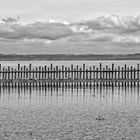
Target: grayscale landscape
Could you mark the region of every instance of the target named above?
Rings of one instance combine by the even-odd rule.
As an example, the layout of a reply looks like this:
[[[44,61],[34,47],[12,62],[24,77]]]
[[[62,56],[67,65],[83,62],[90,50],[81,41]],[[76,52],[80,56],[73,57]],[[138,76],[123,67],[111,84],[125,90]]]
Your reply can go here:
[[[140,4],[140,0],[47,0],[0,0],[0,140],[140,140],[140,15],[139,11]]]

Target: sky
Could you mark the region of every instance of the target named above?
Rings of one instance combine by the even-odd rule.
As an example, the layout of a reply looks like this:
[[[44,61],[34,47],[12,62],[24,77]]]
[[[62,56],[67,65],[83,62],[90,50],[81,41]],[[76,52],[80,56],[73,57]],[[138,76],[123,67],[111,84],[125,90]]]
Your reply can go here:
[[[133,16],[139,14],[140,1],[138,0],[0,0],[0,16],[1,18],[10,17],[15,17],[20,16],[22,20],[27,21],[37,20],[40,19],[44,20],[49,19],[54,19],[56,20],[73,22],[82,20],[89,19],[95,16],[103,16],[109,14],[116,14],[120,16],[129,16],[129,15]]]
[[[0,53],[9,54],[13,53],[22,54],[42,54],[55,54],[59,53],[72,54],[72,53],[77,54],[117,54],[140,53],[140,12],[139,14],[140,0],[0,0]]]

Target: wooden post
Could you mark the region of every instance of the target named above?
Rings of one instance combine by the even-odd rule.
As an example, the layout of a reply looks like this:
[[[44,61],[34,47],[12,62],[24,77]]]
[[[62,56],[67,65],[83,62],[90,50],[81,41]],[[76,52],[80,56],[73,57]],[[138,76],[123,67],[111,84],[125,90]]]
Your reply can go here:
[[[124,79],[123,72],[124,72],[124,68],[122,66],[121,75],[121,79]]]
[[[116,81],[117,77],[117,69],[115,69],[115,73],[114,78]]]
[[[98,68],[96,68],[96,79],[98,79]]]
[[[133,79],[133,67],[131,66],[130,70],[131,69],[130,73],[131,77],[131,80]],[[133,84],[133,82],[131,81],[131,87]]]
[[[29,79],[31,79],[31,68],[32,70],[31,66],[32,67],[30,63],[29,65]]]
[[[38,79],[38,67],[36,67],[35,72],[35,78]]]
[[[43,81],[44,77],[44,68],[42,66],[42,78],[41,78]]]
[[[124,78],[126,81],[127,77],[127,65],[125,65],[124,70]]]
[[[85,79],[85,64],[83,64],[83,79]]]
[[[74,79],[76,79],[76,68],[74,68]]]
[[[24,66],[24,78],[26,78],[26,66]]]
[[[47,66],[45,64],[44,70],[44,72],[45,70],[44,75],[45,80],[46,78]]]
[[[132,80],[133,78],[133,69],[131,65],[131,72],[130,70],[131,78]]]
[[[17,74],[18,72],[18,79],[20,76],[20,64],[18,64],[18,69]]]
[[[134,67],[134,80],[135,80],[136,80],[136,69]],[[134,85],[135,87],[136,82],[134,81]]]
[[[52,80],[52,74],[53,68],[53,64],[51,64],[50,67],[50,77]]]
[[[72,78],[70,76],[70,68],[68,68],[68,79]]]
[[[14,79],[13,72],[13,68],[11,68],[11,79],[13,80]]]
[[[105,77],[105,68],[103,68],[103,76],[102,78],[104,81]]]
[[[62,72],[62,79],[64,79],[64,65],[62,65],[62,70],[61,68]]]
[[[1,74],[2,74],[1,71],[1,63],[0,66],[0,79],[2,79]]]
[[[53,71],[53,79],[56,79],[56,71],[54,66]]]
[[[81,81],[82,77],[82,68],[80,68],[80,73],[79,78]]]
[[[117,80],[116,82],[117,78],[117,69],[115,67],[115,71],[114,74],[115,72],[114,76],[115,82],[115,87],[117,84]]]
[[[71,79],[73,79],[73,65],[71,65],[71,73],[70,71],[71,75]]]
[[[134,67],[134,79],[136,79],[136,69]]]
[[[79,75],[78,76],[79,72],[79,69],[77,64],[76,71],[77,75],[76,73],[77,77],[76,75],[77,80]]]
[[[59,69],[59,81],[61,78],[61,69]]]
[[[21,64],[18,64],[17,69],[17,78],[20,79],[21,74],[20,65]]]
[[[95,66],[93,66],[93,79],[95,79]]]
[[[21,79],[23,79],[23,67],[21,67],[20,76]]]
[[[109,79],[111,79],[111,69],[109,67]]]
[[[114,79],[114,64],[112,64],[112,70],[111,74],[112,72],[111,79]]]
[[[92,67],[90,67],[90,72],[89,70],[90,74],[90,81],[92,78]]]
[[[33,74],[32,78],[35,79],[35,70],[33,68],[32,72],[33,70]]]
[[[139,64],[137,64],[137,79],[139,79]]]
[[[28,79],[28,68],[26,68],[26,79]]]
[[[88,69],[86,69],[86,79],[90,79],[88,77]]]
[[[67,76],[67,71],[68,71],[67,67],[65,67],[65,79],[69,78]]]
[[[129,66],[127,69],[127,79],[129,79]]]
[[[17,70],[15,68],[14,75],[14,79],[18,78],[17,77]]]
[[[118,66],[118,79],[120,79],[120,66]]]
[[[58,80],[58,66],[56,66],[56,77]]]
[[[137,80],[137,85],[139,88],[139,64],[137,64],[137,76],[138,82]]]
[[[108,70],[108,66],[106,64],[106,74],[105,78],[108,79],[108,72],[109,74]]]
[[[100,79],[102,79],[102,64],[100,62],[100,72],[99,70],[100,74]]]
[[[47,79],[50,79],[50,68],[48,66],[47,73]]]
[[[10,78],[10,66],[8,66],[8,81]]]
[[[41,66],[39,66],[39,81],[41,78]]]
[[[5,78],[7,81],[7,69],[5,69]]]

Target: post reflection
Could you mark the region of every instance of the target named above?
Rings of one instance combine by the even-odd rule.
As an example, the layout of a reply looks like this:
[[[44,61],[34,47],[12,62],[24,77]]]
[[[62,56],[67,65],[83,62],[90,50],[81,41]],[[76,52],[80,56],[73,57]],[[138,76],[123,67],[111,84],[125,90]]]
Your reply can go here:
[[[6,104],[4,103],[11,104],[52,104],[56,105],[63,104],[92,104],[97,105],[101,104],[110,105],[117,105],[124,104],[122,105],[131,104],[139,104],[139,87],[124,87],[118,86],[118,87],[98,86],[89,86],[91,87],[84,86],[86,87],[79,86],[73,85],[75,86],[66,86],[68,87],[63,86],[53,87],[51,86],[46,88],[45,86],[35,87],[30,87],[32,86],[26,87],[18,87],[14,88],[10,87],[11,88],[7,87],[0,88],[0,104]]]

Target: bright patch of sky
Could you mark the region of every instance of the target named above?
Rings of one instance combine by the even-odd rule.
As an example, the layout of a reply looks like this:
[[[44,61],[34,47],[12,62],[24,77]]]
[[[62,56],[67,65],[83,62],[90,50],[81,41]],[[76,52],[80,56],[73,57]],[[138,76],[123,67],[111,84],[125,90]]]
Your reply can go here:
[[[125,16],[134,15],[132,16],[139,14],[140,0],[0,0],[0,18],[11,17],[21,17],[21,20],[26,21],[44,20],[49,19],[53,19],[63,21],[75,22],[76,21],[85,20],[89,19],[93,17],[105,15],[110,14],[115,14],[121,16]]]

